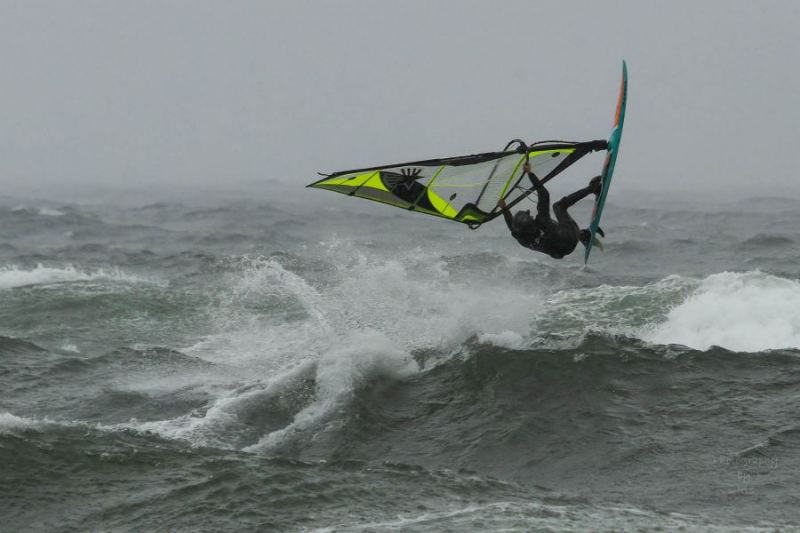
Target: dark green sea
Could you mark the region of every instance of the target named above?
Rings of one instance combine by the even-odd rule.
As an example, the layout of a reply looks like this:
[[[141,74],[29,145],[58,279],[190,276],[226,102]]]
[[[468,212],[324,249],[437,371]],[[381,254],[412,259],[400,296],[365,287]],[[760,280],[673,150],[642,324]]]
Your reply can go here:
[[[613,195],[605,213],[606,246],[584,269],[580,252],[559,262],[518,247],[500,221],[475,231],[444,221],[296,186],[250,195],[233,193],[153,200],[146,193],[90,198],[0,197],[0,531],[499,531],[678,530],[683,531],[798,530],[800,518],[800,201],[789,198],[754,198],[710,202]]]

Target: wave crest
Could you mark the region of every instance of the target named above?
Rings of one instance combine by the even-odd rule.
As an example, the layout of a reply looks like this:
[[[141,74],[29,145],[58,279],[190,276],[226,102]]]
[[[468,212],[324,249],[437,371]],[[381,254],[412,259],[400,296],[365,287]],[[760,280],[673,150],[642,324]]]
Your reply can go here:
[[[33,269],[27,269],[12,265],[0,266],[0,290],[31,286],[49,285],[62,283],[92,281],[110,281],[126,283],[140,283],[150,281],[143,278],[126,273],[118,268],[87,270],[83,270],[71,265],[60,267],[54,267],[38,264]]]
[[[800,282],[753,271],[745,273],[724,272],[710,276],[703,280],[692,294],[669,311],[664,322],[654,327],[643,335],[645,341],[662,344],[680,344],[705,351],[714,345],[735,351],[755,352],[773,349],[800,348],[800,316],[797,312],[800,307]]]

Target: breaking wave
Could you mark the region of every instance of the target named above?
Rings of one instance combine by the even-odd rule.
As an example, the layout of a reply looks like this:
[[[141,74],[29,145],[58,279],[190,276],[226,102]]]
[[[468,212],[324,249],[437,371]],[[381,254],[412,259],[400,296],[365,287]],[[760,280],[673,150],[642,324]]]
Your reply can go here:
[[[736,351],[756,352],[773,349],[800,348],[800,282],[770,275],[755,271],[744,273],[720,273],[705,278],[691,294],[667,313],[666,320],[644,335],[644,339],[654,343],[667,344],[681,344],[700,350],[706,350],[715,345]]]

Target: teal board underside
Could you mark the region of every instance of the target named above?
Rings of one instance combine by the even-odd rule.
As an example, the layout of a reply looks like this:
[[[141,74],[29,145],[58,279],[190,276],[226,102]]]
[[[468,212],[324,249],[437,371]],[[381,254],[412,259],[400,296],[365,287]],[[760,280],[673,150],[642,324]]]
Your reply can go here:
[[[584,263],[587,263],[599,225],[610,186],[621,141],[626,106],[627,92],[627,70],[626,61],[623,62],[622,80],[618,103],[618,115],[615,121],[615,126],[610,135],[608,142],[608,153],[604,165],[602,176],[602,187],[600,195],[596,199],[589,228],[591,236],[585,250]]]

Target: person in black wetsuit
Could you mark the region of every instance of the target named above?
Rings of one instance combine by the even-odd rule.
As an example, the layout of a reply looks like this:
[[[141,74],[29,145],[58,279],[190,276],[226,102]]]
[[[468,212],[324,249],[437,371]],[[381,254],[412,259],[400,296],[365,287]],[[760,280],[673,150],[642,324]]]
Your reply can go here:
[[[503,215],[512,235],[521,245],[536,251],[544,253],[558,260],[573,252],[579,241],[586,246],[590,237],[590,232],[586,229],[581,230],[566,210],[582,199],[592,194],[598,195],[601,191],[601,177],[597,176],[593,178],[588,186],[564,197],[552,206],[556,218],[555,222],[550,216],[550,202],[549,193],[530,169],[528,162],[522,169],[529,177],[538,196],[537,215],[533,218],[528,210],[516,212],[512,217],[503,199],[498,203],[503,210]],[[598,234],[605,235],[598,227]]]

